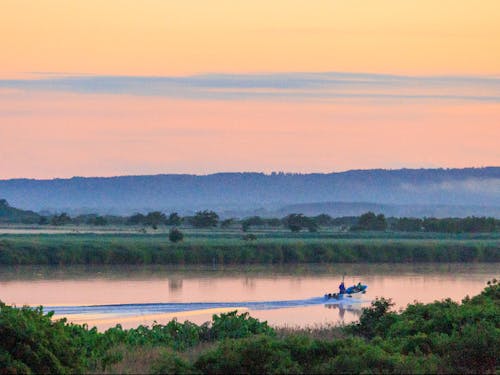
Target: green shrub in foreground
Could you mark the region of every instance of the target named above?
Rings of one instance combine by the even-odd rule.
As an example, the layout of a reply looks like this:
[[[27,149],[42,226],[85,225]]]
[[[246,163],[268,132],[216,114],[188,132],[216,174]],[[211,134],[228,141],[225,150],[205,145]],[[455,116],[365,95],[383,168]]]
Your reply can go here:
[[[66,324],[65,320],[51,321],[52,314],[43,314],[42,307],[34,309],[24,307],[19,309],[8,306],[0,301],[0,361],[2,373],[26,373],[49,374],[53,373],[62,374],[83,372],[87,363],[85,355],[79,344],[79,339],[75,336],[71,326]]]
[[[247,313],[239,315],[235,312],[213,316],[212,322],[199,326],[190,322],[180,323],[174,320],[165,325],[141,326],[135,329],[125,330],[118,326],[103,333],[85,326],[67,324],[64,320],[53,322],[50,314],[43,314],[42,309],[15,308],[0,304],[0,373],[77,373],[93,371],[102,372],[114,363],[123,359],[123,353],[130,352],[140,347],[144,350],[155,347],[165,351],[151,367],[153,373],[270,373],[500,373],[500,285],[494,279],[478,296],[465,298],[460,304],[447,299],[427,304],[415,303],[400,312],[390,311],[391,300],[381,299],[374,301],[371,307],[364,309],[359,321],[346,327],[343,337],[331,339],[316,339],[303,334],[291,333],[283,337],[277,337],[274,330],[265,323],[250,317]],[[191,347],[191,354],[184,352]]]
[[[351,337],[329,340],[321,340],[293,334],[283,339],[267,335],[250,336],[242,340],[232,339],[224,340],[214,348],[202,353],[194,363],[194,367],[200,372],[212,374],[223,373],[408,373],[498,373],[500,369],[500,285],[494,281],[477,297],[465,298],[461,305],[448,299],[428,304],[414,303],[398,314],[390,310],[391,300],[381,299],[374,301],[371,307],[364,309],[359,322],[346,327],[345,332]]]

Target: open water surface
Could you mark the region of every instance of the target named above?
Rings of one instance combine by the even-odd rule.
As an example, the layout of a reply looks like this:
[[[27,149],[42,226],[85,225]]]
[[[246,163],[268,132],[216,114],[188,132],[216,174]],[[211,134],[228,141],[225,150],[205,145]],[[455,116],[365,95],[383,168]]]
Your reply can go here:
[[[265,320],[275,326],[307,326],[349,323],[359,318],[362,307],[368,306],[375,297],[382,296],[393,300],[397,309],[415,301],[426,302],[447,298],[459,301],[466,296],[480,293],[489,279],[500,277],[500,263],[490,264],[420,264],[416,265],[394,264],[280,266],[228,267],[222,268],[200,267],[168,267],[146,266],[108,267],[0,267],[0,300],[9,304],[37,306],[42,305],[75,323],[84,323],[104,329],[119,323],[126,327],[134,327],[140,324],[165,323],[173,318],[201,323],[211,319],[211,314],[236,310],[249,311],[252,316]],[[346,287],[360,281],[368,286],[367,293],[339,301],[323,299],[324,293],[335,292],[344,274]]]

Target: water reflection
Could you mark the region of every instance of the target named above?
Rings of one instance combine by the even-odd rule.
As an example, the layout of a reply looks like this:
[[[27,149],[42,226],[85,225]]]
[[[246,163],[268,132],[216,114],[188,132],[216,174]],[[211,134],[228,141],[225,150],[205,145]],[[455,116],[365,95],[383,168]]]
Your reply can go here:
[[[335,264],[331,265],[220,267],[214,271],[211,267],[175,267],[153,266],[101,267],[14,267],[0,268],[0,300],[10,304],[43,305],[47,306],[172,303],[228,303],[232,307],[245,311],[250,307],[252,316],[266,320],[275,325],[302,325],[348,323],[358,319],[363,306],[367,306],[377,296],[392,298],[397,308],[404,307],[415,300],[429,302],[448,297],[458,301],[467,295],[477,294],[484,288],[486,281],[500,275],[500,264],[424,264],[412,265],[396,264],[356,265]],[[347,274],[346,284],[361,282],[368,285],[368,291],[360,303],[301,305],[287,306],[274,310],[258,309],[250,302],[304,300],[321,297],[328,292],[336,291],[343,274]],[[87,322],[103,328],[122,321],[126,327],[141,324],[151,324],[153,320],[165,322],[175,317],[201,323],[209,319],[211,314],[221,309],[211,306],[212,310],[187,311],[162,314],[117,315],[112,317],[101,315],[72,317],[75,322]]]
[[[259,276],[276,277],[287,275],[293,276],[295,281],[300,282],[300,277],[321,276],[348,275],[354,280],[361,275],[397,275],[401,274],[419,276],[425,274],[465,274],[470,272],[475,273],[498,273],[500,268],[499,263],[431,263],[409,264],[338,264],[276,265],[222,266],[218,266],[214,269],[210,266],[205,266],[131,265],[109,266],[90,265],[76,266],[0,266],[0,281],[16,280],[81,279],[97,278],[108,279],[145,279],[149,280],[169,276],[178,276],[184,279],[202,277],[233,277],[237,275],[244,275],[251,279]]]
[[[362,306],[358,305],[355,305],[337,304],[328,303],[324,305],[325,308],[334,310],[338,310],[338,315],[341,321],[344,322],[344,318],[346,311],[357,317],[361,316],[362,310]]]
[[[168,285],[170,292],[174,293],[177,292],[181,292],[183,285],[183,279],[181,278],[175,277],[177,278],[169,278],[168,281]]]

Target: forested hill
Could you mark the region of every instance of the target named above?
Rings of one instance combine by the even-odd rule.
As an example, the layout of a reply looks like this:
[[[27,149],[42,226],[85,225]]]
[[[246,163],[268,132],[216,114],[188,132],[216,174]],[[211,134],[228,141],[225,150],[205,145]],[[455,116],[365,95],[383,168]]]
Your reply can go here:
[[[486,168],[442,169],[358,170],[326,174],[293,174],[275,173],[268,175],[260,173],[221,173],[203,176],[185,175],[128,176],[105,178],[85,178],[77,177],[69,179],[39,180],[26,179],[0,180],[0,198],[7,199],[12,206],[38,211],[45,210],[65,210],[69,212],[129,213],[151,209],[187,212],[202,209],[213,209],[220,212],[229,211],[235,213],[255,210],[275,212],[284,206],[311,203],[321,206],[321,202],[367,202],[384,205],[404,205],[408,215],[412,215],[411,206],[436,206],[500,208],[500,166]]]
[[[34,212],[30,211],[21,210],[10,206],[5,199],[0,199],[0,223],[18,222],[29,223],[39,223],[40,216]]]

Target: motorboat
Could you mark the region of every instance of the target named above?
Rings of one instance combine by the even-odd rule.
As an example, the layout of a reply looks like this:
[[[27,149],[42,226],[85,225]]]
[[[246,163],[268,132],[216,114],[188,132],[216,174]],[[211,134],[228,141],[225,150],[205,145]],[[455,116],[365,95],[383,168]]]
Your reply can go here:
[[[324,295],[325,299],[329,300],[331,299],[340,300],[344,298],[345,296],[350,297],[355,294],[362,293],[360,294],[365,294],[367,289],[367,285],[364,285],[360,283],[356,284],[358,285],[354,285],[347,288],[345,290],[343,293],[339,292],[340,293],[328,293]]]

